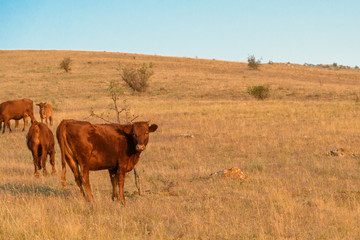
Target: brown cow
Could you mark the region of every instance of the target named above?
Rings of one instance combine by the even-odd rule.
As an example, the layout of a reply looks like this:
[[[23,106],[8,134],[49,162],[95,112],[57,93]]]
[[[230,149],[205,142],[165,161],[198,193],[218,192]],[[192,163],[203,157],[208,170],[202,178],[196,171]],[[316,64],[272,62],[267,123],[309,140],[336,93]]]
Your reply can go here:
[[[40,103],[35,105],[39,106],[39,110],[41,121],[42,123],[44,118],[45,118],[45,121],[47,125],[48,123],[48,118],[50,122],[50,125],[53,125],[53,116],[52,105],[47,103]]]
[[[32,153],[35,170],[34,174],[37,178],[39,175],[37,170],[43,168],[43,173],[45,177],[47,175],[46,164],[46,159],[48,154],[50,157],[50,162],[52,166],[52,173],[56,173],[55,166],[55,155],[54,140],[54,136],[50,129],[45,124],[34,121],[29,130],[27,137],[27,145],[29,149]]]
[[[124,190],[123,192],[125,173],[132,170],[139,160],[141,152],[145,150],[147,144],[149,139],[149,133],[156,131],[157,125],[153,123],[150,127],[147,122],[136,122],[128,125],[112,124],[92,124],[85,121],[63,120],[57,128],[57,138],[61,149],[62,169],[62,183],[65,188],[66,176],[66,167],[65,160],[73,171],[77,185],[85,198],[89,201],[93,201],[89,179],[89,171],[108,169],[110,176],[113,189],[112,199],[118,199],[117,186],[119,186],[120,199],[125,203]]]
[[[17,100],[12,100],[4,102],[0,104],[0,123],[4,122],[3,134],[5,131],[7,125],[11,133],[11,130],[9,120],[12,119],[19,120],[23,118],[24,120],[24,126],[22,131],[24,131],[25,130],[27,121],[26,120],[27,116],[30,116],[31,120],[31,122],[35,121],[35,119],[33,113],[33,101],[29,99],[21,99]]]

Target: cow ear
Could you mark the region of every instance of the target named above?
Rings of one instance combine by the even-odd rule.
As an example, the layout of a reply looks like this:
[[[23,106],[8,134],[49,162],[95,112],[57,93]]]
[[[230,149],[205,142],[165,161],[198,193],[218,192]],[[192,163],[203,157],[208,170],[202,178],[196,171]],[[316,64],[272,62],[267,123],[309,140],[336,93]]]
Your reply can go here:
[[[38,106],[40,106],[40,104],[35,104]]]
[[[124,133],[129,134],[133,133],[132,132],[133,126],[131,125],[126,125],[126,127],[125,125],[123,129]]]
[[[155,132],[157,130],[158,126],[156,124],[152,124],[149,128],[149,132]]]

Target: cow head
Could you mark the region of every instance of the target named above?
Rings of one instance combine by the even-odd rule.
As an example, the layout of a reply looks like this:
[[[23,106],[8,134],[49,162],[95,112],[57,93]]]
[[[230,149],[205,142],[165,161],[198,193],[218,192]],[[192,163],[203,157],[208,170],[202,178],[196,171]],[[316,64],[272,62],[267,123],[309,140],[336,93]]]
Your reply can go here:
[[[41,116],[45,116],[46,114],[45,113],[45,109],[46,103],[40,103],[35,105],[39,106],[39,112]]]
[[[135,144],[136,152],[140,152],[144,151],[149,140],[149,134],[150,132],[154,132],[156,131],[158,127],[156,124],[151,124],[153,125],[149,126],[149,122],[136,122],[131,124],[124,127],[124,132],[129,135],[131,135],[133,140]]]
[[[40,130],[39,123],[36,121],[34,121],[31,126],[27,135],[27,140],[29,141],[33,138],[38,138]]]

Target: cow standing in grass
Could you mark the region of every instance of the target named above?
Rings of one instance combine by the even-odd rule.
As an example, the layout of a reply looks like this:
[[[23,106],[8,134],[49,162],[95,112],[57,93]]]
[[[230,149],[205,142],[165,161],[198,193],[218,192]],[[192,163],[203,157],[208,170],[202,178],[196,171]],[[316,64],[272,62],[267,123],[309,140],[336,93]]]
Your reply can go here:
[[[29,149],[32,153],[35,170],[34,174],[37,178],[39,175],[37,170],[43,168],[43,173],[45,177],[47,175],[46,164],[47,155],[51,156],[50,157],[50,162],[52,166],[52,172],[56,174],[55,165],[55,159],[54,136],[50,129],[48,128],[46,124],[40,123],[34,121],[29,130],[27,137],[27,145]]]
[[[17,100],[12,100],[4,102],[0,104],[0,126],[3,121],[4,123],[3,134],[5,131],[7,125],[11,133],[10,122],[9,124],[10,119],[18,120],[23,119],[24,119],[24,126],[22,131],[24,131],[26,127],[27,120],[26,119],[28,115],[31,119],[31,122],[35,121],[34,115],[33,112],[33,101],[29,99],[19,99]]]
[[[123,192],[125,173],[131,171],[139,160],[141,152],[144,151],[149,140],[149,133],[156,131],[157,125],[153,123],[150,127],[148,122],[136,122],[128,125],[112,124],[92,124],[85,121],[67,120],[63,120],[57,128],[57,138],[61,149],[62,171],[62,183],[65,188],[66,176],[66,161],[74,174],[76,182],[85,198],[89,201],[93,201],[89,179],[89,171],[103,170],[108,169],[113,189],[112,199],[118,199],[117,187],[119,187],[120,198],[125,204],[124,190]]]

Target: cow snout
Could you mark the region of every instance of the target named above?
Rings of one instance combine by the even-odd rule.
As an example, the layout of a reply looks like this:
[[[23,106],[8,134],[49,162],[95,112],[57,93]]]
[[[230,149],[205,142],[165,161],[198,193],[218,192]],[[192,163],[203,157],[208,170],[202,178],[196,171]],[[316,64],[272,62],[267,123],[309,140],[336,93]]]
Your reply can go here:
[[[146,145],[138,145],[140,144],[136,145],[136,150],[139,152],[144,151],[146,147],[144,146]]]

